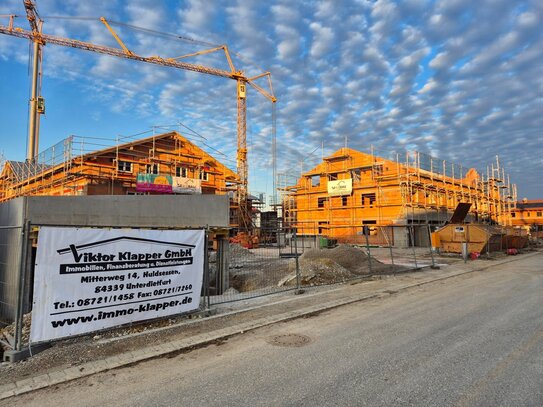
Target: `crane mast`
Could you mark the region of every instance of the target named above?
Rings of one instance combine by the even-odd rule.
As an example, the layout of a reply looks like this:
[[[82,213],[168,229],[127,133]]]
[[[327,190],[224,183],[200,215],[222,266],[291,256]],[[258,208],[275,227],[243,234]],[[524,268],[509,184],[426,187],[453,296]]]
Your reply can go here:
[[[37,106],[38,102],[38,74],[40,70],[41,48],[47,44],[69,47],[156,65],[186,70],[235,80],[237,84],[237,172],[239,180],[236,199],[240,209],[240,215],[238,224],[240,228],[248,228],[250,221],[247,204],[248,192],[248,174],[246,128],[246,100],[247,84],[252,87],[274,104],[277,100],[273,92],[270,72],[265,72],[253,77],[247,77],[242,71],[236,70],[226,45],[196,52],[172,58],[163,58],[159,56],[141,56],[129,50],[104,17],[99,18],[110,32],[121,48],[116,48],[42,33],[42,23],[33,0],[23,0],[31,31],[13,26],[13,14],[8,26],[0,25],[0,33],[29,40],[34,44],[34,69],[30,107],[29,143],[27,157],[31,161],[38,153],[38,125],[39,119]],[[223,50],[230,70],[225,70],[198,64],[187,63],[179,60],[190,57]],[[254,82],[263,77],[268,77],[269,91]]]
[[[33,34],[33,55],[32,66],[33,64],[31,87],[31,95],[29,103],[29,120],[28,133],[27,160],[31,161],[38,155],[39,133],[39,124],[38,97],[40,90],[41,61],[43,41],[39,38],[42,25],[42,21],[39,17],[34,5],[31,0],[24,0],[25,11]],[[10,20],[10,27],[12,27],[12,20]]]

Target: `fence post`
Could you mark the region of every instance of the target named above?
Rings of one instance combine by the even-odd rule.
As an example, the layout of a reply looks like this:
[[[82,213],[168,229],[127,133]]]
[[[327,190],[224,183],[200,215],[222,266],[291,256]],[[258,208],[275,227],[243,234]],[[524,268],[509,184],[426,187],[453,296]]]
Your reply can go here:
[[[292,232],[293,230],[292,236],[294,241],[295,257],[296,279],[296,290],[295,294],[302,294],[304,290],[301,290],[301,277],[300,273],[298,253],[297,246],[297,229],[293,227]]]
[[[392,230],[392,238],[389,236],[388,231],[389,230],[387,226],[385,226],[386,236],[387,236],[387,240],[389,247],[390,255],[391,259],[391,263],[394,267],[394,261],[392,245],[392,240],[394,236],[394,233],[392,228],[392,226],[390,230]]]
[[[372,267],[371,259],[371,255],[369,241],[369,226],[363,226],[363,232],[365,236],[367,252],[368,254],[368,263],[370,274],[373,274]]]
[[[486,248],[487,254],[487,258],[490,259],[490,232],[489,230],[490,226],[488,225],[487,224],[485,229],[486,231],[487,241]]]
[[[503,234],[500,237],[500,253],[503,253]],[[500,233],[503,233],[503,230],[504,230],[502,226],[500,224]]]
[[[408,225],[410,235],[411,237],[411,243],[413,251],[415,265],[415,269],[418,269],[415,246],[415,238],[414,227],[415,226],[411,225],[409,227]]]
[[[209,263],[209,255],[208,238],[209,228],[206,224],[204,242],[204,310],[208,310],[210,307],[210,286]]]
[[[30,221],[26,221],[22,228],[21,235],[22,244],[21,249],[19,274],[17,284],[18,294],[16,311],[15,322],[15,350],[20,352],[22,345],[22,335],[24,308],[25,287],[26,281],[28,247],[28,243],[30,230]]]
[[[432,243],[431,228],[429,224],[427,226],[429,240],[430,246],[431,261],[432,261],[431,269],[440,269],[440,267],[435,264],[434,254],[433,249]]]
[[[229,288],[229,243],[228,239],[223,236],[218,236],[217,239],[218,242],[217,247],[217,274],[216,279],[217,295],[222,295],[225,290]]]

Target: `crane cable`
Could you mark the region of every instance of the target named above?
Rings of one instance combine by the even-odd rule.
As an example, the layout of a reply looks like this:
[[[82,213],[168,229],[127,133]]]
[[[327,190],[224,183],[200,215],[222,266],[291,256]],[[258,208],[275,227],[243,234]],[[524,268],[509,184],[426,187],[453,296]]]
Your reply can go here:
[[[208,42],[196,39],[186,36],[176,34],[163,32],[147,28],[141,27],[126,23],[111,20],[107,19],[108,23],[111,25],[121,26],[129,28],[136,31],[139,31],[154,35],[197,44],[214,47],[216,47],[219,45]],[[56,19],[71,20],[94,21],[99,21],[99,18],[95,17],[75,16],[44,16],[43,19]]]
[[[166,38],[183,41],[189,43],[212,47],[218,47],[221,45],[218,44],[193,38],[188,36],[164,32],[152,29],[121,22],[111,20],[107,19],[109,24],[124,27],[149,34]],[[98,17],[72,16],[44,16],[42,20],[49,19],[77,20],[86,21],[98,21]],[[243,56],[237,52],[234,51],[231,53],[244,62],[251,65],[258,70],[263,71],[265,70],[253,61]]]

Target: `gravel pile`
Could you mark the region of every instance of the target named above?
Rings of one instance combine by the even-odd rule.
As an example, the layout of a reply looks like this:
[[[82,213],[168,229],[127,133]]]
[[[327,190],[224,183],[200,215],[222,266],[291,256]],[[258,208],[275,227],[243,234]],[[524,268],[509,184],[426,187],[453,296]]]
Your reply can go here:
[[[238,244],[236,244],[230,243],[229,248],[231,257],[232,256],[241,256],[241,257],[245,256],[250,257],[254,257],[255,255],[249,249],[245,248]]]

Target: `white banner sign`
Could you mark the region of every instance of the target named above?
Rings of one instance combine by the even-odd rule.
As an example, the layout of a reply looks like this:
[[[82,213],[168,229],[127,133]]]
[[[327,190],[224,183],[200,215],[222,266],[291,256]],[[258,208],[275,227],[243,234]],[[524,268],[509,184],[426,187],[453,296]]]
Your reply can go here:
[[[205,235],[203,230],[168,231],[164,230],[104,229],[42,227],[39,233],[34,282],[34,297],[30,341],[38,342],[85,333],[132,322],[195,310],[199,307],[204,265],[204,247]]]
[[[337,196],[350,195],[352,192],[352,180],[351,178],[345,179],[332,181],[328,181],[328,196]]]
[[[172,192],[176,193],[193,194],[202,194],[201,185],[201,180],[197,179],[181,177],[172,177]]]

